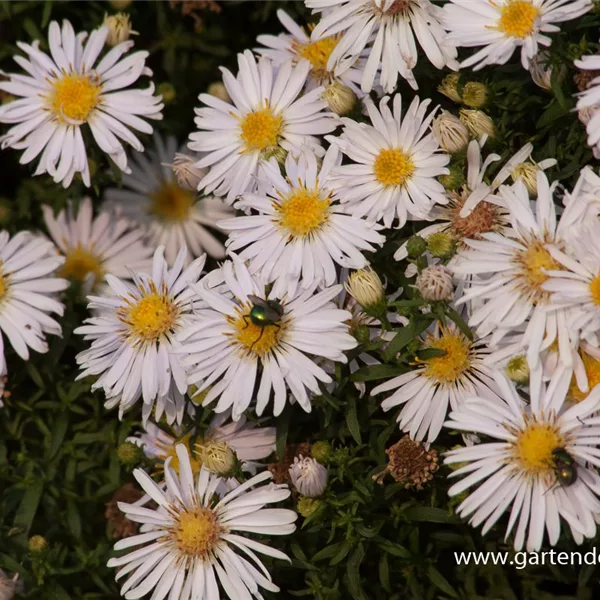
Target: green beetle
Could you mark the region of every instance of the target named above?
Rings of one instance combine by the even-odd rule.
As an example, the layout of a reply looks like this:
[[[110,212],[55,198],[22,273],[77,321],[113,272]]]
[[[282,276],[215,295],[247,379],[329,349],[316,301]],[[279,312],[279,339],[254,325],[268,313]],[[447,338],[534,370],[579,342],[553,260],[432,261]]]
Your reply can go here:
[[[578,476],[576,463],[572,456],[563,448],[555,448],[552,452],[554,460],[554,471],[557,483],[560,486],[567,487],[571,485],[576,481]]]
[[[270,300],[265,300],[254,295],[248,295],[248,299],[252,302],[253,305],[248,316],[243,318],[248,320],[254,325],[262,329],[259,336],[253,343],[251,348],[262,338],[265,328],[271,325],[280,328],[279,322],[284,313],[283,307],[278,299]],[[246,320],[246,328],[249,324]]]

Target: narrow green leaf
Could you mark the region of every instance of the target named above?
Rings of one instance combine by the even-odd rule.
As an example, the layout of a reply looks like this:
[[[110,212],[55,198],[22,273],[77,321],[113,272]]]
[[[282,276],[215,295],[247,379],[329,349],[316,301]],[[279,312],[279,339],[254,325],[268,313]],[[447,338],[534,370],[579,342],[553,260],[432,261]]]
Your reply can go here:
[[[74,501],[70,500],[67,503],[67,523],[70,531],[73,536],[77,539],[79,539],[81,535],[81,520],[79,512],[77,506]]]
[[[44,481],[40,478],[36,478],[26,490],[15,516],[14,522],[14,526],[25,530],[25,534],[29,532],[34,518],[37,511],[44,487]]]
[[[391,585],[389,575],[388,555],[384,554],[379,563],[379,576],[382,586],[386,592],[391,593]]]
[[[457,326],[460,330],[469,340],[473,341],[473,333],[467,324],[457,311],[453,308],[448,306],[446,310],[447,315]]]
[[[460,521],[455,516],[448,514],[447,510],[432,507],[420,506],[413,506],[404,511],[403,516],[409,521],[417,521],[441,523],[457,523]]]
[[[432,583],[446,594],[454,598],[459,598],[458,594],[455,590],[439,571],[432,565],[430,565],[427,572],[427,576]]]
[[[49,446],[47,450],[47,455],[49,460],[55,457],[62,444],[68,428],[68,413],[62,412],[57,418],[53,425]]]
[[[350,380],[354,382],[363,382],[376,380],[393,377],[405,373],[407,368],[398,365],[386,364],[381,364],[379,365],[373,365],[362,367],[350,375]]]
[[[360,581],[360,567],[365,555],[364,545],[360,544],[358,546],[351,555],[348,561],[346,570],[348,581],[348,586],[350,593],[355,600],[364,600],[365,596]]]
[[[346,423],[351,434],[357,444],[361,444],[362,442],[357,412],[356,397],[350,397],[346,413]]]
[[[43,12],[41,22],[41,28],[45,30],[50,20],[52,10],[53,0],[45,0]]]

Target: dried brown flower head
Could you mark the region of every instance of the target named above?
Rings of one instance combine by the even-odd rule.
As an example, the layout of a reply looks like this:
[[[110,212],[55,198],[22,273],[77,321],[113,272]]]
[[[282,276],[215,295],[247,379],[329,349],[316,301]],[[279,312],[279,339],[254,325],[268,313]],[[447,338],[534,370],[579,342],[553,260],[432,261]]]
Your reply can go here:
[[[133,503],[139,500],[145,494],[139,490],[131,483],[127,483],[116,491],[111,499],[106,505],[105,516],[111,530],[111,537],[114,539],[120,539],[132,536],[137,533],[139,526],[138,524],[128,519],[125,515],[118,507],[117,502]]]
[[[419,490],[423,489],[423,484],[433,479],[433,474],[439,469],[437,451],[431,448],[427,451],[422,443],[412,440],[409,435],[405,435],[401,440],[386,450],[389,462],[385,469],[372,478],[381,485],[388,472],[396,482],[404,484],[405,489],[415,488]]]
[[[600,76],[600,71],[596,70],[580,70],[573,78],[575,84],[576,84],[579,91],[585,91],[588,87],[592,80],[599,76]]]
[[[299,455],[310,456],[311,443],[301,443],[299,444],[288,444],[285,448],[285,452],[284,457],[277,462],[268,464],[267,467],[273,476],[273,481],[278,484],[287,483],[289,486],[291,482],[289,474],[289,470],[294,461],[294,458]]]
[[[451,202],[449,206],[451,224],[450,229],[456,239],[461,241],[466,238],[476,239],[480,239],[481,234],[493,231],[500,225],[500,212],[497,206],[485,201],[480,202],[467,217],[460,217],[460,212],[465,202],[469,195],[468,191],[464,190],[460,193],[450,192]]]

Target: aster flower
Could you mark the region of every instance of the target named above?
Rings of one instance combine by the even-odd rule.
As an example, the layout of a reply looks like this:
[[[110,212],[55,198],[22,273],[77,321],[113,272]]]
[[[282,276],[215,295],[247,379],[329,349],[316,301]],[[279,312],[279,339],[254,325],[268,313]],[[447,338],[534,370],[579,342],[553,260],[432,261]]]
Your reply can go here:
[[[372,396],[395,389],[392,394],[384,399],[381,406],[386,411],[403,404],[397,418],[400,429],[408,433],[412,439],[420,441],[426,438],[428,442],[433,442],[439,435],[449,407],[455,409],[466,395],[475,394],[494,399],[498,396],[491,369],[484,361],[489,351],[484,342],[479,340],[471,341],[453,325],[447,327],[436,325],[431,333],[427,334],[423,341],[424,349],[444,350],[445,354],[417,361],[415,369],[377,386],[371,391]]]
[[[311,289],[278,299],[268,292],[264,281],[251,275],[246,266],[234,256],[234,261],[227,261],[219,272],[209,274],[194,288],[198,296],[209,308],[197,310],[194,323],[182,334],[183,352],[188,354],[185,363],[190,369],[189,383],[199,385],[199,392],[208,390],[202,405],[208,405],[218,399],[214,412],[220,413],[232,407],[232,419],[237,420],[256,398],[254,409],[259,416],[263,413],[273,393],[274,415],[278,416],[282,412],[290,391],[290,400],[297,401],[305,411],[310,412],[311,404],[308,391],[320,395],[319,382],[330,383],[333,379],[314,361],[317,357],[340,362],[348,362],[343,352],[357,346],[356,341],[348,332],[348,327],[344,322],[352,316],[346,311],[337,309],[331,301],[341,290],[343,286],[334,286],[316,294]],[[258,297],[261,312],[266,306],[280,317],[258,325],[250,317],[256,301]]]
[[[475,527],[482,525],[482,533],[486,534],[505,512],[510,511],[505,540],[514,532],[514,548],[520,551],[525,544],[528,551],[538,551],[543,544],[546,530],[549,545],[555,545],[559,539],[561,516],[568,525],[577,544],[596,535],[595,517],[600,510],[600,479],[594,467],[600,467],[598,427],[600,420],[592,415],[600,410],[600,386],[591,392],[586,400],[568,409],[564,403],[566,386],[552,384],[541,387],[539,394],[532,394],[529,406],[520,399],[513,386],[504,375],[498,373],[494,376],[501,393],[501,399],[476,396],[466,398],[451,414],[445,426],[451,429],[490,436],[492,441],[450,451],[444,461],[448,464],[462,464],[450,476],[463,478],[449,489],[449,495],[456,496],[477,485],[476,489],[459,505],[457,512]],[[576,479],[569,483],[557,479],[560,453],[566,453],[574,463]]]
[[[376,231],[382,227],[347,215],[332,191],[330,172],[342,162],[337,147],[330,147],[319,170],[316,157],[312,152],[304,152],[298,160],[289,154],[285,162],[286,178],[282,177],[279,165],[274,160],[261,170],[264,195],[246,194],[233,206],[246,212],[253,210],[260,214],[242,216],[220,222],[221,227],[230,232],[227,242],[228,251],[238,253],[241,260],[247,260],[250,272],[258,275],[268,283],[273,282],[272,294],[276,297],[294,294],[298,286],[303,289],[319,286],[330,286],[337,282],[336,265],[354,269],[365,267],[369,263],[362,252],[373,251],[384,243],[385,237]]]
[[[106,273],[126,279],[131,277],[131,271],[147,271],[151,265],[152,250],[142,242],[143,231],[139,229],[130,230],[130,223],[123,219],[116,218],[114,214],[104,211],[94,218],[92,203],[90,197],[83,197],[76,212],[71,203],[56,216],[49,205],[42,206],[45,223],[52,239],[57,246],[61,254],[65,256],[65,261],[59,271],[59,275],[82,284],[87,293],[94,285],[104,280]]]
[[[178,143],[172,135],[164,139],[155,133],[153,147],[144,153],[133,156],[131,160],[131,174],[123,176],[123,189],[109,188],[105,195],[107,204],[144,229],[151,247],[164,246],[167,263],[172,265],[180,248],[186,245],[190,252],[186,264],[205,252],[216,259],[222,259],[225,255],[224,245],[210,230],[218,230],[217,221],[232,215],[233,211],[220,199],[210,196],[199,199],[194,187],[192,191],[177,180],[177,165],[181,165],[182,154],[178,153]],[[190,176],[189,171],[185,180]]]
[[[539,46],[549,47],[552,39],[545,34],[561,31],[555,23],[576,19],[590,10],[593,5],[592,0],[487,0],[475,2],[468,0],[451,0],[444,7],[443,25],[449,31],[448,42],[460,47],[484,47],[462,62],[461,68],[474,66],[474,71],[493,64],[504,64],[510,59],[517,48],[521,47],[521,63],[524,69],[529,69],[531,61],[539,50]]]
[[[593,148],[595,157],[600,151],[600,110],[597,109],[600,105],[600,76],[594,76],[588,84],[586,89],[578,94],[577,108],[580,115],[586,115],[584,121],[588,135],[588,145]],[[592,75],[596,75],[600,69],[600,56],[596,55],[591,55],[587,56],[582,56],[580,60],[575,61],[575,66],[584,71],[590,71]]]
[[[92,342],[90,348],[76,355],[81,371],[79,379],[92,375],[99,376],[91,389],[102,388],[107,396],[106,408],[119,407],[120,416],[141,398],[143,399],[143,421],[147,421],[154,407],[157,421],[165,411],[168,423],[182,421],[184,410],[184,395],[187,390],[186,373],[175,350],[178,346],[177,334],[189,327],[193,321],[194,295],[190,285],[197,282],[205,262],[205,256],[200,257],[184,270],[186,250],[181,250],[172,268],[168,268],[163,256],[164,248],[159,246],[154,254],[151,275],[135,273],[132,286],[111,275],[105,277],[111,291],[101,296],[89,296],[89,308],[97,311],[95,316],[86,320],[75,332]]]
[[[232,203],[235,197],[249,189],[254,189],[258,167],[271,157],[292,150],[298,151],[304,144],[323,154],[318,139],[313,136],[328,133],[335,129],[337,122],[334,114],[324,111],[328,105],[321,97],[324,88],[318,87],[299,98],[311,67],[310,62],[302,61],[296,65],[289,61],[278,68],[276,75],[274,65],[265,57],[256,61],[250,50],[238,55],[239,72],[236,79],[226,68],[221,68],[224,82],[234,104],[229,104],[209,94],[201,94],[198,99],[207,106],[197,109],[195,122],[200,132],[191,133],[189,148],[206,154],[196,163],[198,168],[210,167],[208,174],[200,181],[198,189],[221,196],[226,194],[227,202]]]
[[[328,481],[328,473],[326,468],[313,458],[300,456],[296,457],[289,470],[290,479],[293,485],[300,494],[305,497],[314,498],[321,496],[325,492]]]
[[[364,93],[371,92],[377,73],[381,68],[380,83],[387,94],[397,87],[398,75],[407,80],[414,90],[418,87],[412,72],[418,61],[417,41],[431,63],[438,69],[459,67],[456,61],[457,52],[455,46],[447,41],[445,32],[441,24],[442,11],[428,0],[305,0],[305,4],[315,12],[324,13],[321,20],[314,29],[313,36],[317,40],[341,33],[341,38],[329,56],[328,68],[340,74],[355,64],[369,43],[373,42],[368,54],[368,59],[363,69],[361,86]]]
[[[64,20],[62,30],[56,22],[51,22],[48,35],[51,57],[39,49],[39,40],[29,44],[18,42],[18,46],[28,57],[15,56],[15,62],[26,71],[26,75],[10,74],[8,81],[0,82],[0,89],[20,98],[0,106],[0,121],[15,125],[0,139],[3,148],[10,147],[25,150],[19,162],[28,164],[41,154],[35,175],[47,173],[68,188],[76,173],[80,173],[85,186],[90,186],[90,175],[82,128],[86,123],[99,148],[108,155],[122,171],[129,172],[123,141],[140,151],[144,148],[131,129],[148,134],[154,130],[144,119],[162,119],[160,97],[155,95],[152,83],[147,89],[126,89],[142,75],[151,76],[152,72],[144,65],[149,52],[141,51],[122,58],[133,46],[133,42],[127,41],[118,44],[97,61],[106,43],[110,28],[104,26],[94,31],[87,38],[87,33],[75,34],[70,22]]]
[[[553,245],[564,249],[566,241],[563,234],[568,218],[557,223],[553,192],[544,173],[538,175],[538,196],[534,214],[524,183],[518,182],[511,188],[504,186],[500,188],[500,193],[510,214],[511,227],[499,233],[494,232],[483,235],[481,240],[464,239],[467,249],[461,250],[452,266],[453,271],[459,275],[473,277],[466,285],[460,304],[477,298],[481,305],[470,314],[469,325],[475,328],[480,338],[491,334],[490,343],[493,348],[508,334],[518,335],[520,339],[516,352],[526,351],[531,370],[537,368],[541,352],[557,341],[562,363],[572,365],[574,337],[568,326],[567,315],[564,309],[548,311],[547,307],[550,294],[542,287],[548,278],[547,271],[563,269],[548,249]]]
[[[364,102],[373,125],[361,124],[343,117],[344,130],[340,137],[331,139],[354,163],[337,167],[332,172],[332,178],[338,195],[342,201],[348,204],[347,211],[355,217],[366,217],[371,221],[382,221],[388,229],[397,217],[400,228],[404,225],[409,214],[419,219],[426,219],[434,203],[444,204],[448,203],[443,186],[434,178],[449,172],[445,167],[449,161],[449,156],[441,151],[432,133],[428,133],[435,111],[425,115],[430,100],[420,101],[416,96],[402,119],[402,97],[397,93],[393,99],[393,113],[388,106],[390,97],[383,97],[378,108],[368,99]]]
[[[56,294],[69,286],[67,280],[53,276],[54,272],[64,262],[64,258],[57,255],[54,245],[48,240],[25,231],[17,234],[11,238],[7,231],[0,231],[0,330],[5,336],[0,335],[0,377],[7,373],[7,368],[4,349],[4,336],[21,359],[29,360],[29,348],[41,353],[49,351],[44,334],[61,335],[61,326],[49,315],[53,313],[63,316],[64,305],[56,299]]]
[[[196,478],[193,474],[188,452],[183,444],[176,447],[179,464],[178,473],[170,465],[170,457],[165,463],[166,483],[160,487],[141,469],[134,470],[134,476],[147,495],[146,502],[151,499],[159,506],[155,509],[146,508],[141,501],[135,504],[119,503],[119,507],[129,519],[142,524],[141,534],[116,542],[115,551],[130,550],[123,555],[109,560],[108,567],[121,567],[116,577],[129,576],[119,592],[127,598],[139,598],[154,590],[154,596],[185,600],[192,598],[220,600],[219,583],[228,598],[259,596],[259,588],[274,592],[279,590],[255,552],[274,558],[290,561],[285,554],[240,533],[271,535],[288,535],[294,531],[297,514],[290,510],[264,507],[286,499],[291,494],[286,485],[261,485],[273,476],[267,471],[250,479],[219,499],[215,492],[222,480],[203,469]]]

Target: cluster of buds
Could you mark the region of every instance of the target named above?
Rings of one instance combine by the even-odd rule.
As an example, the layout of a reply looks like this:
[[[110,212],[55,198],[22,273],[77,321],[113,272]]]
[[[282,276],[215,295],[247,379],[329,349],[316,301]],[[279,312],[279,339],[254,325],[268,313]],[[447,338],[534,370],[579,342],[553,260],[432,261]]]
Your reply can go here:
[[[452,73],[445,77],[442,82],[438,87],[438,91],[458,104],[463,104],[469,107],[478,109],[483,107],[488,103],[490,94],[486,85],[480,82],[472,81],[466,82],[463,86],[461,83],[461,75],[458,73]]]

